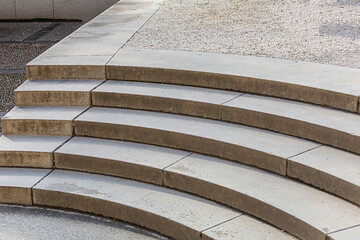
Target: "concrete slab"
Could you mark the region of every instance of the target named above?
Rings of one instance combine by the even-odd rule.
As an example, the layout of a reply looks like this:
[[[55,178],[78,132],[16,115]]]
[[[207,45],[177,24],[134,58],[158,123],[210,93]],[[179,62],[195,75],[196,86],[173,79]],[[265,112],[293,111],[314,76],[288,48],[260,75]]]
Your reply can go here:
[[[71,80],[29,80],[24,82],[21,86],[14,91],[15,98],[15,102],[17,106],[89,106],[90,108],[91,102],[91,90],[99,85],[104,81],[100,80],[79,80],[75,81]]]
[[[329,234],[329,240],[339,240],[343,239],[350,240],[356,240],[359,238],[360,234],[360,226],[355,227],[351,228],[345,230]]]
[[[88,56],[70,56],[72,55],[64,56],[44,56],[42,55],[27,64],[26,69],[27,75],[27,79],[31,80],[36,79],[106,79],[105,64],[110,60],[111,56],[91,56],[91,58]]]
[[[319,145],[311,142],[263,130],[217,121],[191,117],[160,113],[141,111],[118,109],[93,107],[77,118],[74,123],[75,129],[75,135],[134,141],[139,142],[187,150],[224,158],[234,161],[252,165],[261,168],[269,170],[281,174],[285,174],[286,170],[286,159],[293,156],[318,146]]]
[[[73,132],[72,122],[74,118],[84,111],[85,111],[86,107],[14,107],[2,120],[2,124],[3,134],[28,135],[62,135],[71,136]]]
[[[29,169],[15,168],[0,168],[0,203],[18,204],[27,205],[32,205],[31,188],[52,170]]]
[[[358,205],[360,205],[360,180],[359,176],[360,166],[360,156],[326,146],[322,146],[307,152],[291,158],[288,160],[287,173],[289,176],[311,184],[327,191],[333,193]]]
[[[89,215],[52,209],[35,207],[7,205],[4,204],[0,206],[0,239],[15,240],[25,239],[30,240],[46,240],[50,239],[55,240],[72,239],[96,239],[119,240],[129,240],[133,239],[144,240],[157,239],[166,240],[167,238],[141,228],[121,222]]]
[[[163,178],[163,169],[190,154],[190,153],[181,151],[142,144],[110,140],[89,138],[83,138],[75,137],[55,152],[55,168],[81,171],[121,177],[158,184],[162,186]]]
[[[278,59],[274,59],[226,54],[204,53],[152,50],[121,49],[107,65],[107,79],[145,81],[180,84],[206,87],[241,91],[290,99],[328,106],[354,112],[358,111],[357,106],[360,89],[358,85],[360,70],[334,66]]]
[[[54,159],[53,158],[53,152],[64,143],[69,137],[51,136],[32,136],[10,135],[4,135],[0,137],[0,166],[17,167],[24,167],[47,168],[52,168]]]
[[[196,239],[200,237],[200,232],[208,228],[224,222],[242,214],[206,200],[202,199],[180,192],[139,182],[98,175],[65,171],[55,170],[37,185],[33,189],[34,204],[51,206],[77,210],[101,215],[118,219],[154,230],[168,236],[179,239]]]
[[[222,119],[228,121],[243,124],[249,124],[253,126],[268,129],[295,136],[316,141],[328,145],[344,149],[353,152],[360,153],[359,147],[360,141],[360,128],[358,125],[360,118],[359,114],[350,113],[303,103],[261,96],[245,94],[224,104],[222,115]]]
[[[327,233],[355,226],[360,223],[360,208],[346,201],[339,198],[297,182],[277,175],[237,164],[199,155],[192,155],[165,169],[166,173],[165,186],[197,194],[205,198],[211,199],[230,206],[248,213],[272,224],[302,239],[325,240]]]
[[[233,239],[233,240],[240,239],[255,239],[278,240],[295,240],[296,238],[271,226],[261,222],[253,218],[246,215],[241,215],[241,216],[231,220],[218,226],[212,228],[203,232],[202,233],[202,239],[216,239],[220,240],[224,239],[228,240]]]
[[[123,81],[107,81],[92,92],[92,98],[93,106],[117,107],[167,112],[196,116],[207,117],[217,119],[221,119],[221,104],[241,95],[240,93],[200,88],[189,87],[164,84],[139,83]]]

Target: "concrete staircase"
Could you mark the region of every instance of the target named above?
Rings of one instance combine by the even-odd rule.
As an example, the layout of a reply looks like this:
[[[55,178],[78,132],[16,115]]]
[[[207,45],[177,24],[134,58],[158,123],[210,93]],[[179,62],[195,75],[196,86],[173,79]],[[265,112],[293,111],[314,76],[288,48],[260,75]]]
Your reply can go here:
[[[0,140],[0,203],[43,206],[80,211],[118,219],[147,228],[176,239],[295,239],[354,240],[360,238],[360,159],[359,154],[360,116],[358,112],[360,70],[318,64],[220,54],[143,50],[122,48],[124,42],[114,40],[123,30],[114,31],[121,24],[127,37],[156,11],[157,1],[145,7],[132,2],[130,12],[121,12],[125,7],[121,1],[36,59],[27,66],[28,80],[15,91],[16,107],[2,119],[3,135]],[[83,40],[86,35],[101,36],[101,41]],[[119,13],[135,17],[126,21]],[[73,51],[82,44],[79,52]]]

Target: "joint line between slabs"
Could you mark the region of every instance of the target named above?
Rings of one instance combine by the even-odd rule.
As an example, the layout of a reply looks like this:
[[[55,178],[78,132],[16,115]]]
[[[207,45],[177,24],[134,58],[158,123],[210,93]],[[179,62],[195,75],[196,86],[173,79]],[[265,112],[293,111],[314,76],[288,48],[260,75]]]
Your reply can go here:
[[[51,169],[50,172],[49,172],[37,182],[31,187],[31,200],[33,206],[34,204],[34,202],[33,199],[34,201],[33,196],[33,188],[38,184],[50,174],[56,169]]]
[[[326,146],[322,144],[319,144],[319,145],[304,151],[293,155],[285,159],[288,160],[289,160],[289,159],[300,155],[313,150],[323,146]]]
[[[191,153],[187,154],[187,155],[182,157],[174,162],[163,168],[162,170],[165,170],[173,165],[186,158],[194,154],[195,153]]]
[[[326,236],[330,235],[331,234],[343,231],[354,228],[359,227],[360,227],[360,224],[357,225],[353,226],[352,226],[342,229],[331,232],[326,234]]]
[[[244,95],[246,93],[241,93],[241,94],[230,99],[220,104],[222,106],[227,103],[240,97]]]
[[[75,129],[74,124],[76,119],[91,108],[91,107],[92,106],[88,107],[83,111],[76,116],[75,117],[72,121],[72,128],[73,132],[72,130],[72,136],[71,137],[75,136]]]
[[[93,91],[95,90],[106,82],[108,81],[106,79],[104,80],[99,84],[92,89],[90,91],[90,107],[93,107],[93,103],[92,98],[93,100],[92,96],[93,98]]]
[[[55,168],[55,152],[58,150],[72,139],[75,137],[73,136],[70,137],[56,148],[55,149],[52,153],[53,167],[54,170]]]
[[[239,215],[224,221],[220,223],[216,224],[213,226],[207,228],[201,231],[200,233],[202,236],[202,233],[208,230],[216,227],[220,225],[228,222],[239,217],[243,216],[245,214],[243,213],[239,213]]]

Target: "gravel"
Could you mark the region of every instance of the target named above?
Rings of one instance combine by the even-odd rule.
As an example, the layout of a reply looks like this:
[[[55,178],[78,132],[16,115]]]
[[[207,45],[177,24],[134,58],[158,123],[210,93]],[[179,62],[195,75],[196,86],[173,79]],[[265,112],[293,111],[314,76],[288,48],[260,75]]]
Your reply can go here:
[[[298,60],[360,68],[360,0],[241,0],[166,0],[158,11],[130,40],[125,46],[134,48],[208,52],[215,52],[229,54],[251,55],[255,56]]]
[[[0,112],[4,111],[8,111],[12,109],[15,105],[14,100],[14,96],[13,91],[19,86],[26,80],[26,74],[24,73],[16,73],[12,74],[0,74]]]

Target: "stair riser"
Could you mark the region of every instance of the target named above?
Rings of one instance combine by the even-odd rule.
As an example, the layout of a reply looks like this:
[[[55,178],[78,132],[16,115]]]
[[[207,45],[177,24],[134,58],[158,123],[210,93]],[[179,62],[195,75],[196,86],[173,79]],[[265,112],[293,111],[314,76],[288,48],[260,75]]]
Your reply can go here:
[[[18,187],[8,187],[0,186],[0,203],[3,204],[13,204],[28,205],[32,205],[31,193],[31,189]]]
[[[62,192],[50,191],[35,189],[33,191],[34,205],[47,206],[70,209],[117,219],[144,227],[174,238],[175,239],[200,239],[200,233],[194,230],[175,222],[157,215],[127,206],[100,199],[83,196],[75,194],[71,194]]]
[[[87,172],[119,177],[141,181],[159,185],[163,185],[163,173],[161,169],[157,169],[141,165],[137,165],[118,161],[114,161],[106,159],[84,156],[67,154],[59,153],[54,153],[55,161],[55,168],[59,169],[72,170]]]
[[[4,135],[8,134],[11,135],[52,135],[71,136],[73,132],[73,126],[72,121],[62,120],[49,120],[27,119],[19,119],[14,120],[6,119],[2,119],[1,124],[2,122],[2,130]]]
[[[163,98],[148,96],[122,94],[99,92],[92,92],[92,102],[93,106],[106,107],[129,108],[129,109],[146,110],[179,114],[187,115],[192,116],[203,117],[213,119],[221,119],[221,107],[220,105],[205,103],[190,101],[175,99]]]
[[[51,92],[41,91],[37,92],[27,91],[14,91],[15,99],[15,104],[18,106],[91,106],[90,92],[76,92],[78,91],[70,92]]]
[[[115,66],[106,66],[107,79],[118,80],[152,82],[174,84],[193,86],[203,87],[244,92],[269,96],[277,97],[304,102],[321,105],[352,112],[358,112],[357,104],[359,100],[357,96],[319,89],[267,80],[254,78],[221,74],[203,72],[189,71],[170,69],[137,67]]]
[[[251,149],[210,139],[172,132],[138,127],[110,124],[93,122],[75,121],[74,125],[75,135],[80,136],[102,138],[118,140],[123,140],[150,144],[167,147],[190,151],[223,158],[237,162],[255,166],[264,169],[283,175],[286,175],[286,159]]]
[[[28,152],[20,151],[16,152],[10,151],[0,151],[0,166],[3,167],[24,167],[45,168],[52,168],[53,166],[53,158],[52,153],[32,152]]]

